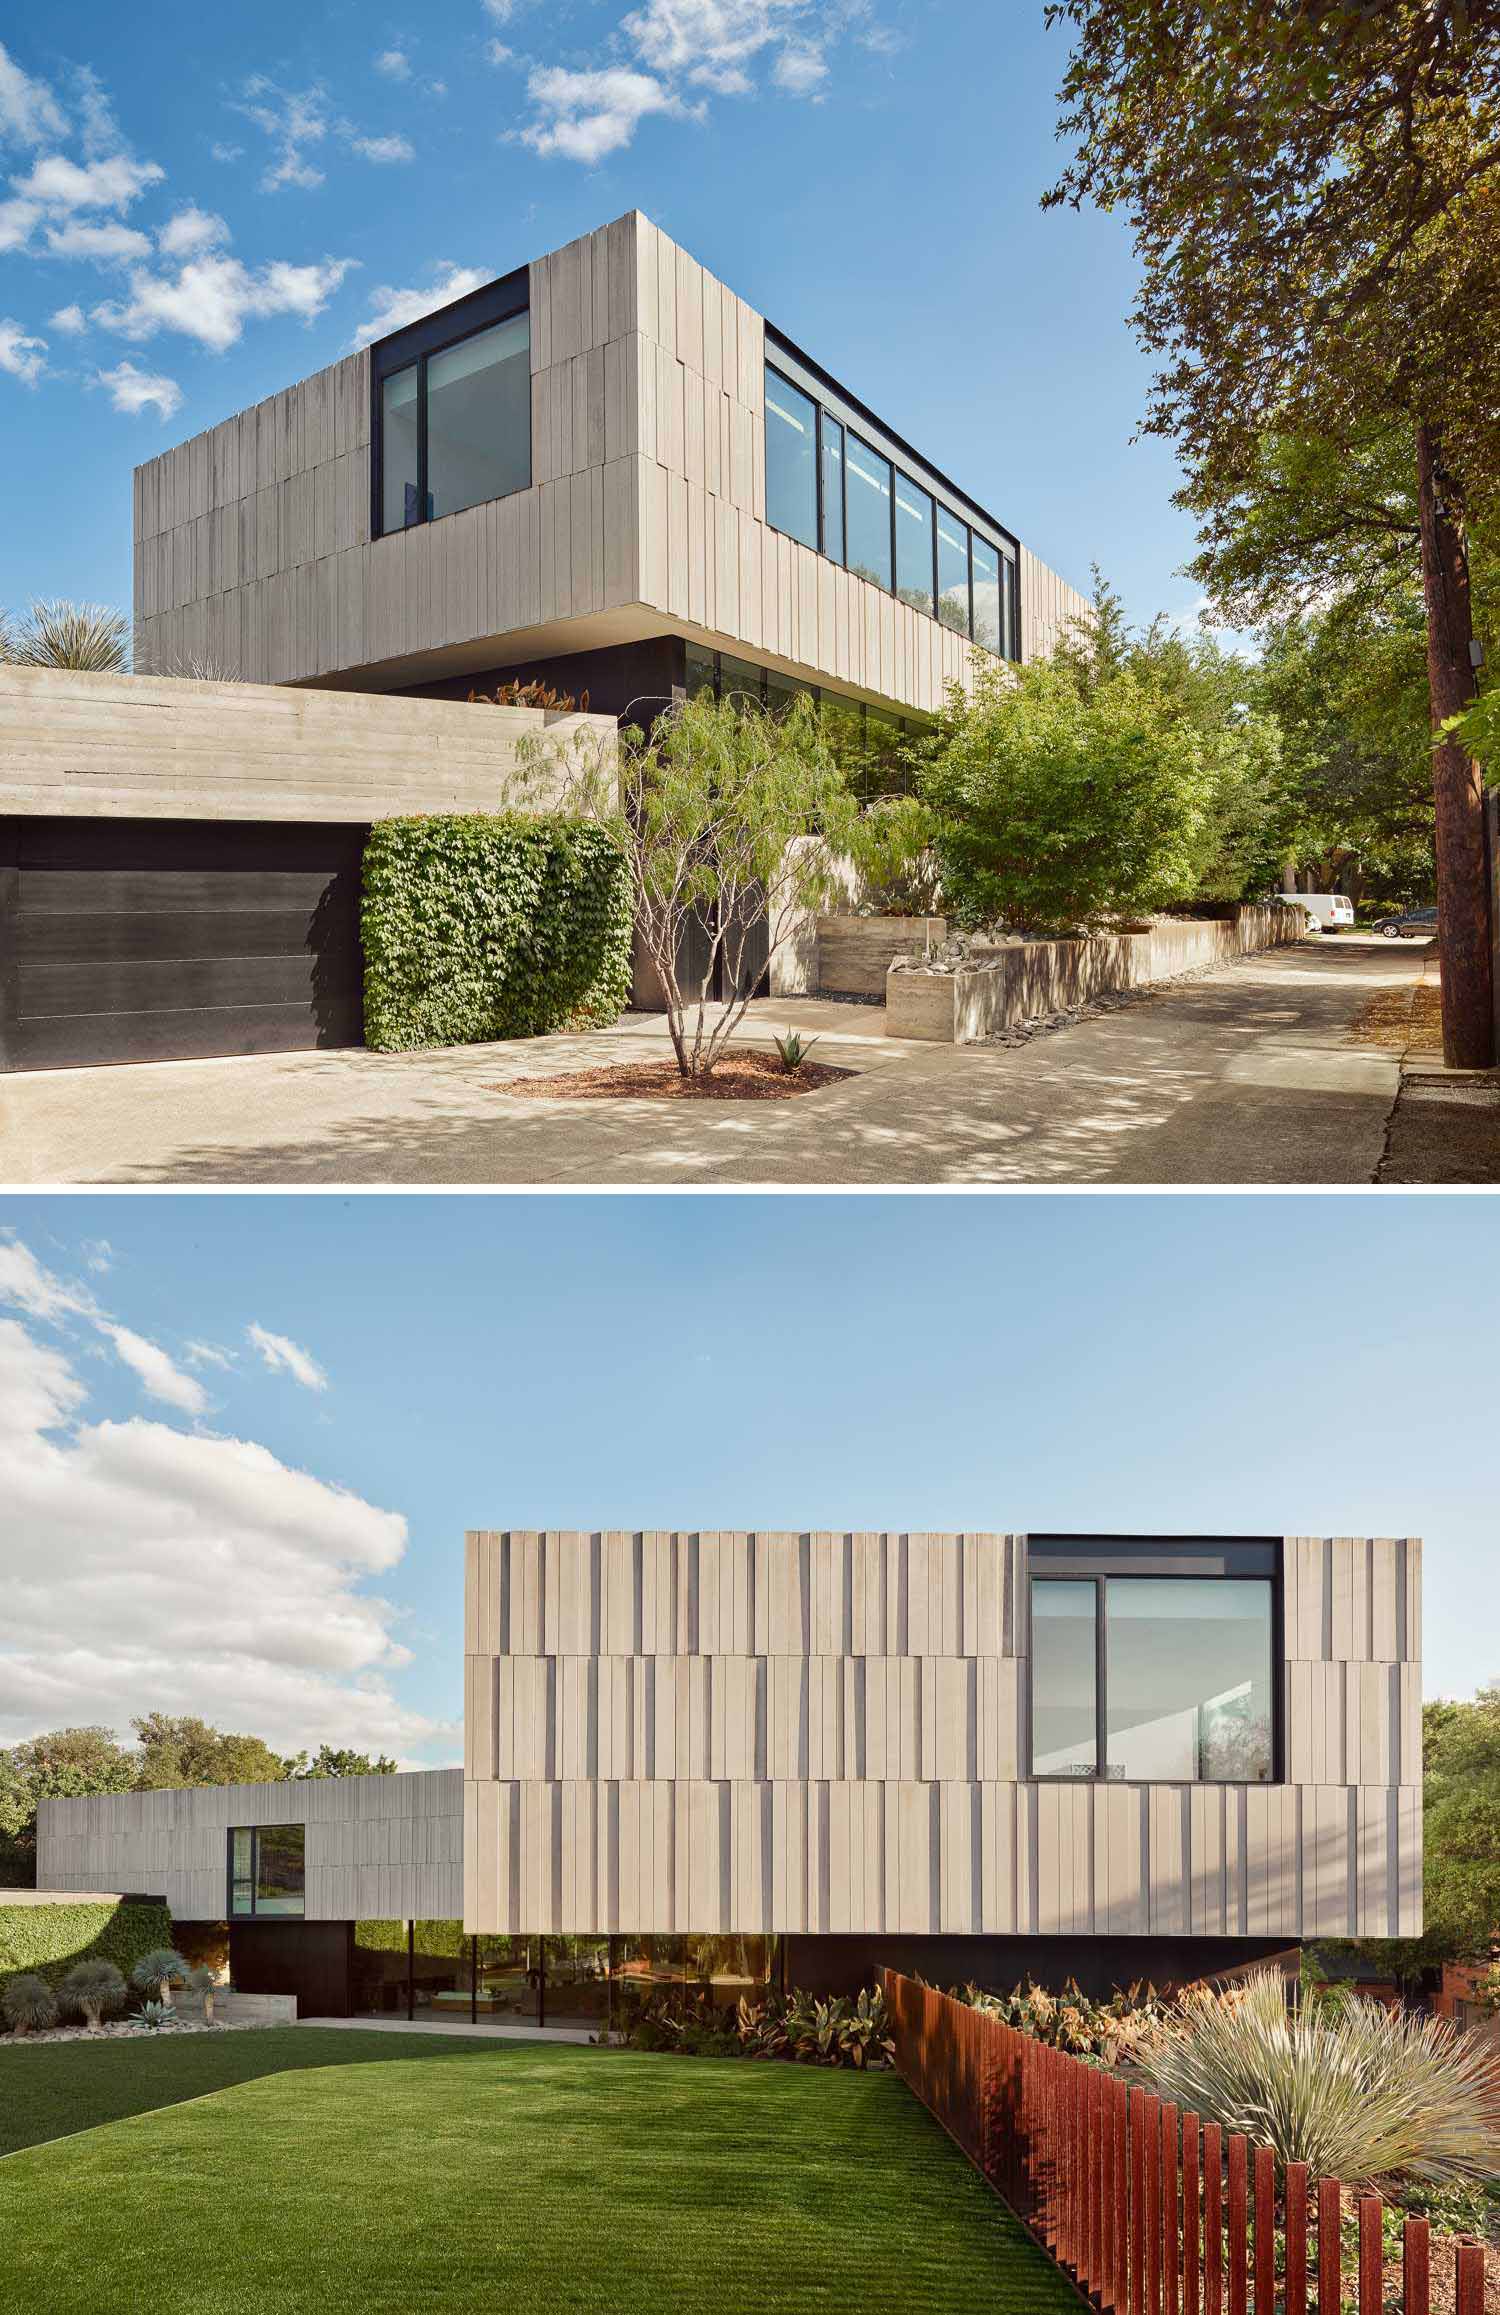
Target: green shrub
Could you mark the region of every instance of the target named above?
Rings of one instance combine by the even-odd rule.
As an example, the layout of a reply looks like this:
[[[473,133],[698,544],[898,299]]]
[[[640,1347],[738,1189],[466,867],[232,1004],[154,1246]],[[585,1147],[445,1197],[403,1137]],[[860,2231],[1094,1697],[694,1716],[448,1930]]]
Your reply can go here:
[[[1007,1992],[982,1989],[973,1983],[950,1990],[951,1996],[1051,2046],[1112,2066],[1125,2057],[1159,2020],[1164,2007],[1154,1988],[1137,1980],[1128,1989],[1116,1989],[1106,2002],[1087,1997],[1072,1978],[1055,1994],[1030,1981]]]
[[[0,1997],[0,2013],[7,2028],[18,2037],[30,2032],[46,2030],[57,2022],[59,2011],[57,2000],[51,1985],[36,1973],[22,1973],[8,1980]]]
[[[615,835],[597,822],[555,814],[474,814],[395,818],[375,823],[365,850],[361,920],[365,959],[365,1035],[369,1047],[391,1051],[527,1036],[614,1020],[629,1002],[632,934],[628,866]]]
[[[171,1945],[172,1917],[164,1905],[138,1901],[7,1905],[0,1895],[0,1987],[20,1973],[38,1973],[56,1988],[72,1966],[82,1959],[101,1958],[112,1962],[123,1972],[129,1972],[143,1952]]]

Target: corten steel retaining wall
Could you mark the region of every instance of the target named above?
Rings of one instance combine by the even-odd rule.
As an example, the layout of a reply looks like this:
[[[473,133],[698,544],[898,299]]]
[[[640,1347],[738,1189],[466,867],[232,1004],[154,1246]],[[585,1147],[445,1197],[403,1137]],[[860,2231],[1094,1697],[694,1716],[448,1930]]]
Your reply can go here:
[[[1307,928],[1302,910],[1245,905],[1223,918],[1163,919],[1146,932],[1016,944],[952,973],[927,973],[891,967],[886,980],[886,1032],[892,1036],[964,1044],[1021,1021],[1077,1005],[1101,993],[1125,990],[1299,940]]]
[[[1287,2164],[1280,2197],[1273,2152],[1045,2044],[931,1988],[882,1968],[898,2072],[1100,2315],[1308,2315],[1310,2284],[1317,2315],[1383,2315],[1382,2201],[1371,2193],[1358,2197],[1358,2244],[1348,2301],[1340,2220],[1343,2187],[1337,2179],[1312,2180],[1305,2164]],[[1429,2224],[1408,2216],[1403,2239],[1403,2315],[1431,2315]],[[1455,2315],[1484,2315],[1485,2253],[1478,2244],[1459,2244],[1455,2264]]]

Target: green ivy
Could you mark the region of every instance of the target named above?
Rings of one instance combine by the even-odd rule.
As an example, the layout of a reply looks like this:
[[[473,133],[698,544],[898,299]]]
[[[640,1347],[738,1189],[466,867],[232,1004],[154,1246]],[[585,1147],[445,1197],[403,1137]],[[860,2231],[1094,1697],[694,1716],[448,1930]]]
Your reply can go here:
[[[375,823],[364,851],[362,921],[365,962],[365,1035],[369,1047],[391,1051],[520,1037],[613,1021],[628,1003],[631,971],[631,917],[628,863],[613,833],[596,822],[562,815],[476,814],[394,818]]]
[[[172,1919],[165,1904],[127,1901],[118,1903],[86,1902],[19,1906],[0,1903],[0,1989],[11,1976],[34,1971],[56,1985],[75,1963],[83,1958],[112,1960],[127,1978],[135,1961],[148,1951],[172,1946]]]

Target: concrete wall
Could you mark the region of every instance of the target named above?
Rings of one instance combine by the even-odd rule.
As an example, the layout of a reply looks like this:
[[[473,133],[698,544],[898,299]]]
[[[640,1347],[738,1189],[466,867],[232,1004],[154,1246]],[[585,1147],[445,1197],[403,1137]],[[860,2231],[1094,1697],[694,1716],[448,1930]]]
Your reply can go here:
[[[856,694],[926,711],[967,668],[968,646],[932,621],[768,528],[764,520],[763,319],[636,211],[531,264],[532,487],[389,538],[370,539],[370,356],[355,354],[140,467],[135,476],[135,614],[138,663],[161,668],[204,654],[254,682],[341,682],[378,689],[674,631]],[[1064,611],[1085,601],[1030,556],[1021,557],[1022,638],[1029,654],[1050,646]]]
[[[462,1910],[462,1780],[457,1769],[406,1774],[183,1789],[41,1802],[38,1825],[37,1880],[51,1891],[91,1890],[105,1884],[162,1896],[176,1919],[223,1920],[227,1907],[227,1831],[236,1826],[301,1822],[307,1826],[305,1919],[322,1921],[364,1918],[456,1918]]]
[[[521,742],[528,738],[562,739],[582,728],[613,750],[617,733],[611,717],[547,716],[541,710],[333,693],[262,685],[45,670],[0,665],[0,815],[68,814],[191,819],[270,819],[362,822],[398,813],[499,809],[518,768]]]
[[[1027,1707],[1025,1538],[1013,1535],[482,1532],[467,1539],[464,1833],[466,1927],[482,1931],[745,1931],[1158,1936],[1410,1935],[1420,1927],[1420,1545],[1413,1540],[1292,1538],[1284,1544],[1286,1784],[1242,1787],[1035,1783],[1022,1779]]]

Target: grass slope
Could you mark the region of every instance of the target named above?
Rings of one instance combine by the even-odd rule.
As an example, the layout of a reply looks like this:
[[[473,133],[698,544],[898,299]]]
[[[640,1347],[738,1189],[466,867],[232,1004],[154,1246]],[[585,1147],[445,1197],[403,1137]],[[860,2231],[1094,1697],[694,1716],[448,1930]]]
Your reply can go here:
[[[504,2310],[506,2315],[613,2314],[902,2309],[913,2315],[1066,2315],[1076,2298],[898,2080],[768,2065],[300,2029],[119,2047],[140,2073],[103,2064],[115,2051],[78,2045],[0,2050],[0,2114],[83,2133],[27,2147],[0,2164],[6,2280],[18,2304],[74,2315],[148,2305],[155,2315],[248,2315],[248,2311]]]

